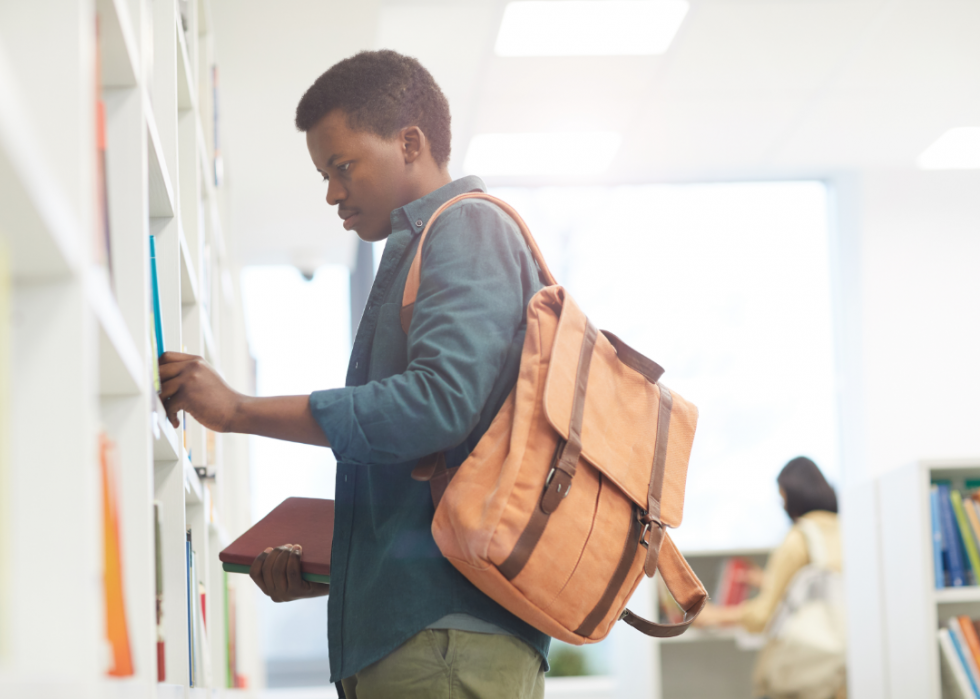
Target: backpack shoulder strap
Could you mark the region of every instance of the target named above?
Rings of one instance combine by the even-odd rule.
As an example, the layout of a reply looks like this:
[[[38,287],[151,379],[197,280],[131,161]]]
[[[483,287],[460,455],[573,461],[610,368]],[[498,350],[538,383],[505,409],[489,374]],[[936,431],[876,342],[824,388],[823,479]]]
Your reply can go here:
[[[481,192],[469,192],[454,197],[441,206],[430,218],[420,237],[420,241],[410,268],[403,295],[400,319],[403,330],[408,333],[420,284],[421,268],[421,252],[427,236],[436,220],[447,208],[465,199],[484,199],[497,205],[516,222],[540,270],[544,281],[549,285],[557,284],[544,259],[527,225],[512,206],[494,196]]]
[[[828,558],[824,541],[824,538],[819,526],[813,521],[802,518],[795,524],[805,539],[811,565],[821,569],[828,568]]]

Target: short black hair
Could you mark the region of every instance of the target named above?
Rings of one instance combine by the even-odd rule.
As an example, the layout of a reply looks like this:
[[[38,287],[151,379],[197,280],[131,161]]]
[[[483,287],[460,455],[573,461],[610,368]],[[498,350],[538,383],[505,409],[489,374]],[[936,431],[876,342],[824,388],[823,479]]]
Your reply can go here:
[[[786,495],[785,510],[793,521],[810,512],[818,510],[836,513],[838,509],[837,497],[833,488],[827,481],[818,467],[811,459],[801,456],[793,459],[785,465],[777,478],[777,482]]]
[[[389,50],[363,51],[334,65],[321,75],[305,93],[297,106],[295,124],[300,131],[307,132],[335,108],[346,113],[350,128],[372,132],[383,138],[393,137],[399,130],[408,126],[418,126],[429,140],[433,157],[440,166],[448,163],[451,146],[450,113],[447,99],[431,75],[417,59]]]

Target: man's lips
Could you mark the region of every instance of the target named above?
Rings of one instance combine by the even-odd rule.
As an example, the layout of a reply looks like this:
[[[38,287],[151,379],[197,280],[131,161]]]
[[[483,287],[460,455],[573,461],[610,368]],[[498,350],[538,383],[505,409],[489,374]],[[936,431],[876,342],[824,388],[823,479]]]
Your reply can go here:
[[[359,219],[360,215],[358,211],[343,211],[337,213],[344,221],[343,225],[346,230],[350,230]]]

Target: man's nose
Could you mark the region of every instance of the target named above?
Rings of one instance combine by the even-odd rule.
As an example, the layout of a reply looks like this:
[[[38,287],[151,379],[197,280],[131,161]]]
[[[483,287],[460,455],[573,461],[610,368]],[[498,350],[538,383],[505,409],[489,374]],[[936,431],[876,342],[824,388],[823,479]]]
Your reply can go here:
[[[335,206],[342,201],[346,199],[347,194],[345,190],[336,180],[332,179],[328,181],[326,200],[329,206]]]

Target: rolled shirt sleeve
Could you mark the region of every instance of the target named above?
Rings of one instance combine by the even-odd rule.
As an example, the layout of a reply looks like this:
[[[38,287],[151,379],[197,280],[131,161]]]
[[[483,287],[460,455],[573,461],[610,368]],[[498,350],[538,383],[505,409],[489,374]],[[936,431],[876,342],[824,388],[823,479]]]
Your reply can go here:
[[[357,386],[314,392],[310,399],[311,408],[339,460],[354,464],[394,464],[450,449],[461,443],[477,424],[509,350],[524,322],[525,292],[534,265],[516,223],[494,205],[482,200],[466,200],[444,212],[433,226],[423,246],[420,287],[407,340],[408,365],[405,372]]]

